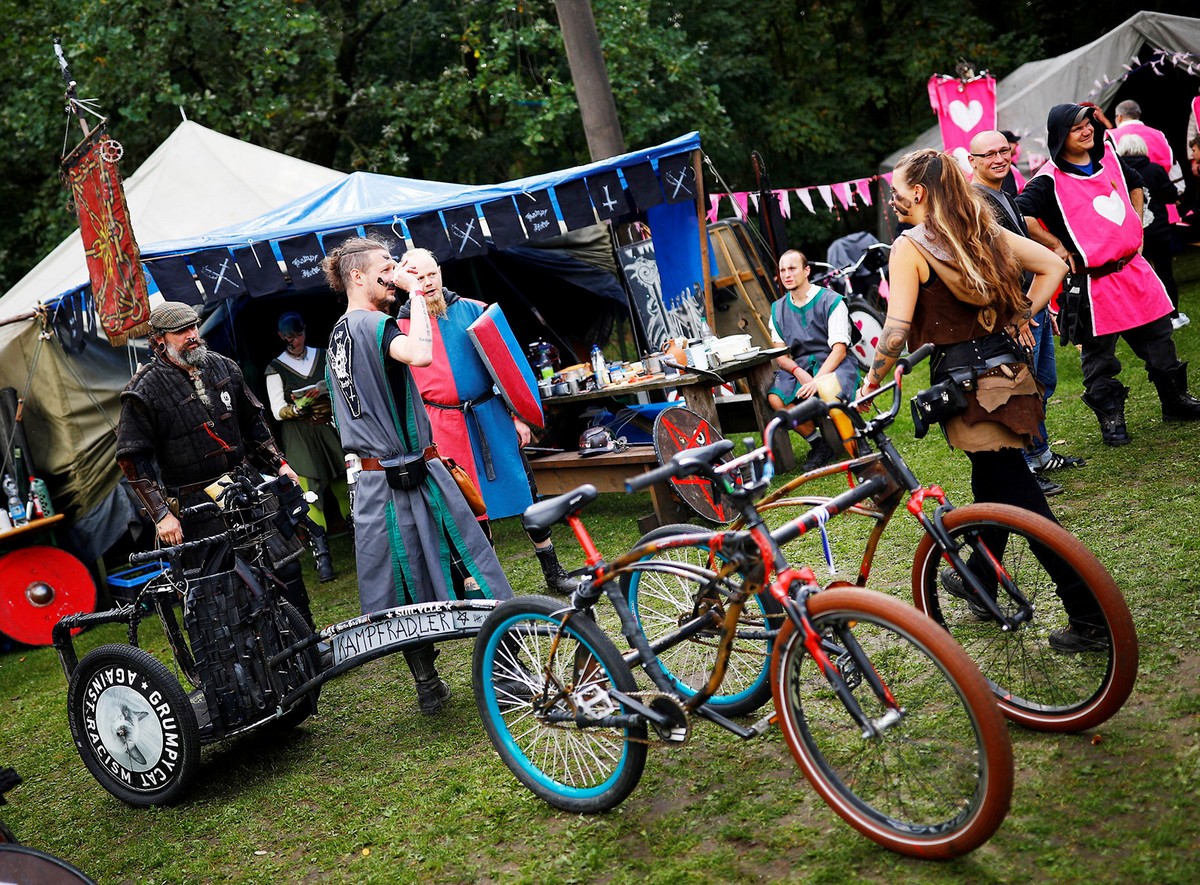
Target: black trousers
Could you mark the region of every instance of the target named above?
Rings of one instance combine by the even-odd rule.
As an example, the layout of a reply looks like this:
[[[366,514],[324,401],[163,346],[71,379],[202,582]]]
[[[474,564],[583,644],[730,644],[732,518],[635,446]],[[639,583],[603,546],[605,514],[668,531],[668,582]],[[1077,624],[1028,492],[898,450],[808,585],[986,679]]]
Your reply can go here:
[[[972,465],[972,490],[976,502],[1006,504],[1024,509],[1059,524],[1025,461],[1021,449],[1006,448],[997,451],[967,452]],[[1058,556],[1042,545],[1031,544],[1032,552],[1055,583],[1055,591],[1062,601],[1070,622],[1076,626],[1098,625],[1102,623],[1095,599],[1074,571]],[[984,542],[1001,559],[1008,542],[1007,533],[1000,531],[981,532]],[[995,588],[997,584],[989,564],[972,560],[968,563],[985,587]]]

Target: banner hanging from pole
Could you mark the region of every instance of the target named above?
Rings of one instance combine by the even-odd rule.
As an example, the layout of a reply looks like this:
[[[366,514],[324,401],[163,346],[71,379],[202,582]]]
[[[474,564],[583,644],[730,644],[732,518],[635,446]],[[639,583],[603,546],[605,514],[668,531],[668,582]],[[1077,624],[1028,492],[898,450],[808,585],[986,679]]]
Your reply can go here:
[[[149,311],[147,287],[142,270],[139,248],[134,237],[124,192],[117,165],[123,151],[118,142],[108,136],[103,127],[97,127],[62,161],[62,174],[71,192],[78,216],[94,302],[104,331],[113,345],[124,344],[128,337],[147,334]]]
[[[996,129],[996,80],[987,73],[970,79],[965,79],[943,75],[934,75],[929,79],[928,88],[931,105],[937,115],[945,151],[951,153],[965,170],[969,168],[967,157],[971,140],[978,132]]]

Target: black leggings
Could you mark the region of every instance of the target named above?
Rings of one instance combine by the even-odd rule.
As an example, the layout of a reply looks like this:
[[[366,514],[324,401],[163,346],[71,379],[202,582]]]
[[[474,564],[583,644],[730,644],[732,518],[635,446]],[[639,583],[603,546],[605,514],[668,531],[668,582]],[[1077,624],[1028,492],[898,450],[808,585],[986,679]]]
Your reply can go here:
[[[976,502],[1006,504],[1027,510],[1058,523],[1024,458],[1021,449],[1005,448],[997,451],[966,452],[972,464],[972,491]],[[1098,618],[1099,610],[1092,594],[1084,587],[1077,574],[1057,556],[1042,545],[1031,544],[1032,552],[1055,582],[1056,592],[1062,601],[1071,623],[1080,626],[1103,623]],[[985,543],[1002,559],[1007,542],[1007,534],[998,530],[983,533]],[[987,568],[988,575],[972,568],[986,586],[996,587],[994,577]]]

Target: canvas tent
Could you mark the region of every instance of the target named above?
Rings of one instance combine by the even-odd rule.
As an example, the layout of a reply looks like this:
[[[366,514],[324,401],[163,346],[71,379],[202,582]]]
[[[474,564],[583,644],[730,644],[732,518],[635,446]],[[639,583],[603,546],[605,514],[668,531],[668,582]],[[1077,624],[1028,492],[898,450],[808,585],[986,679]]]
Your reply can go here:
[[[1057,104],[1090,100],[1109,111],[1119,101],[1132,97],[1143,107],[1143,121],[1165,132],[1178,158],[1188,156],[1184,145],[1190,101],[1197,93],[1200,77],[1165,63],[1157,71],[1146,66],[1125,77],[1128,66],[1137,67],[1139,58],[1146,63],[1155,50],[1171,53],[1194,53],[1200,45],[1200,19],[1142,11],[1093,42],[1056,57],[1026,63],[997,83],[997,118],[1000,127],[1022,136],[1022,165],[1027,159],[1039,164],[1049,156],[1046,144],[1046,119],[1049,109]],[[943,147],[939,130],[936,124],[911,143],[884,159],[879,171],[890,171],[904,154],[917,149]]]
[[[379,227],[418,245],[428,245],[447,259],[448,280],[466,246],[477,247],[484,237],[457,236],[487,226],[490,239],[477,253],[499,277],[528,274],[534,259],[511,265],[524,252],[535,253],[542,265],[573,263],[553,269],[552,278],[579,273],[600,297],[623,302],[625,294],[615,274],[595,268],[612,249],[587,242],[597,223],[638,209],[651,219],[660,256],[659,267],[666,292],[695,291],[702,284],[696,152],[700,142],[696,132],[659,146],[588,165],[499,185],[479,187],[360,174],[345,176],[263,150],[264,160],[235,154],[250,146],[184,123],[203,144],[219,142],[231,155],[202,169],[198,157],[171,165],[155,160],[168,142],[125,182],[131,215],[154,290],[160,284],[165,297],[237,306],[249,314],[273,298],[246,291],[237,261],[251,258],[260,268],[280,263],[288,244],[300,245],[304,267],[287,262],[289,277],[270,316],[304,296],[293,284],[335,237]],[[16,387],[26,398],[26,428],[33,451],[61,509],[111,527],[118,521],[97,515],[112,501],[119,473],[113,460],[113,435],[119,392],[131,374],[130,355],[99,340],[79,353],[67,353],[39,319],[0,327],[0,384]],[[87,283],[82,247],[76,234],[0,300],[0,322],[38,304],[78,303]],[[232,298],[209,298],[213,280],[203,274],[209,260],[230,268],[243,289]],[[291,183],[250,204],[276,175],[303,166],[324,176],[303,186]],[[256,324],[261,346],[279,350],[270,325]],[[557,235],[566,249],[538,250],[543,238]],[[204,217],[209,226],[167,227],[166,223]],[[203,213],[210,202],[234,214],[215,219]],[[563,307],[577,315],[587,312],[576,299],[565,297]],[[169,283],[162,270],[169,261],[184,272]],[[321,300],[326,310],[337,306],[326,289]],[[74,252],[77,270],[65,269],[64,258]],[[164,226],[150,229],[149,217],[162,218]],[[512,289],[528,287],[523,277]]]
[[[0,299],[0,323],[49,303],[39,317],[0,325],[0,387],[14,387],[24,399],[23,421],[34,463],[51,486],[57,507],[74,518],[111,498],[120,473],[114,461],[115,429],[119,393],[131,376],[131,353],[95,336],[78,353],[68,353],[53,332],[58,296],[79,290],[89,281],[80,235],[76,230]],[[281,155],[185,121],[124,182],[135,234],[142,241],[188,236],[255,216],[299,194],[345,178],[344,173]],[[56,316],[61,320],[68,315],[65,309]]]

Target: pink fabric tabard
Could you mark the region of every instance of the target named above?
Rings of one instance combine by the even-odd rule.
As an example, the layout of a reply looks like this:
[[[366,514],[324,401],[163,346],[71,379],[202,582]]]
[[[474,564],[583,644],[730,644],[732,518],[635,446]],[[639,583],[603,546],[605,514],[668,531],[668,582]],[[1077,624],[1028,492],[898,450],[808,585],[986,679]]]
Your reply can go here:
[[[1102,164],[1097,172],[1087,177],[1064,172],[1053,163],[1046,163],[1037,175],[1051,175],[1058,205],[1076,248],[1087,267],[1096,267],[1134,255],[1122,271],[1090,279],[1088,290],[1094,335],[1106,335],[1138,327],[1168,314],[1174,309],[1162,283],[1144,258],[1135,253],[1142,243],[1141,221],[1130,200],[1121,167],[1111,143],[1105,140]]]
[[[1170,177],[1174,163],[1173,153],[1165,136],[1161,131],[1148,126],[1140,121],[1125,122],[1111,132],[1118,144],[1127,135],[1135,134],[1143,138],[1147,145],[1148,151],[1147,155],[1150,160],[1164,169]],[[1168,223],[1175,224],[1181,219],[1175,204],[1168,204],[1167,209]]]

